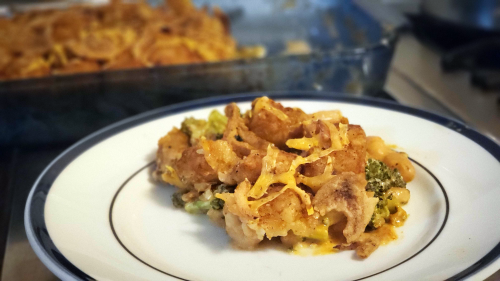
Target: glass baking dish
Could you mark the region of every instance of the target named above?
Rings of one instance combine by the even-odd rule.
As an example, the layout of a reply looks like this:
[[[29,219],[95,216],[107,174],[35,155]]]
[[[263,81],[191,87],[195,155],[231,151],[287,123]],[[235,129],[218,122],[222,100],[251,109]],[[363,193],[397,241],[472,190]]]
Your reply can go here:
[[[182,101],[215,95],[257,91],[281,91],[300,90],[323,91],[361,95],[375,95],[382,89],[393,53],[396,36],[396,28],[378,20],[352,1],[289,0],[269,1],[222,0],[204,1],[194,0],[197,5],[216,5],[222,8],[230,19],[232,33],[240,45],[263,45],[267,51],[267,56],[262,58],[187,65],[170,66],[48,77],[0,82],[0,146],[25,145],[40,145],[58,143],[71,143],[102,127],[127,117],[158,107]],[[305,42],[311,51],[302,54],[287,54],[287,44],[291,42]],[[23,6],[11,6],[12,11],[21,10]]]

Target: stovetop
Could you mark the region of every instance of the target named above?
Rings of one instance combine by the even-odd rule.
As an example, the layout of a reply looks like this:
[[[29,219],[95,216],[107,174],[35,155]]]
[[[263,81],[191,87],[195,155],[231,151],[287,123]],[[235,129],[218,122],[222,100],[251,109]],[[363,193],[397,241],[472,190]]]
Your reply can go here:
[[[441,60],[443,52],[429,45],[423,44],[411,32],[400,36],[389,74],[385,86],[386,91],[401,103],[436,112],[460,120],[500,143],[500,91],[484,91],[470,83],[472,73],[465,71],[459,71],[448,73],[441,68]]]
[[[43,281],[58,280],[41,262],[35,254],[27,240],[24,228],[24,208],[27,197],[32,185],[38,176],[47,165],[60,153],[67,147],[65,146],[59,146],[57,147],[27,148],[13,148],[3,153],[4,159],[8,159],[7,169],[7,175],[5,175],[9,182],[7,186],[7,195],[12,200],[7,200],[10,204],[6,207],[10,209],[10,216],[7,228],[2,229],[7,236],[7,242],[0,247],[4,247],[4,253],[0,280],[38,280]]]

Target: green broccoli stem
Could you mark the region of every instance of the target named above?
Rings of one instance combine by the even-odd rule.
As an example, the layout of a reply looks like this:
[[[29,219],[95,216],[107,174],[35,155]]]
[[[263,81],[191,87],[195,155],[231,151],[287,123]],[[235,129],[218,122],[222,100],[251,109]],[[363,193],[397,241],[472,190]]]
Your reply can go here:
[[[198,200],[197,201],[185,203],[184,209],[189,213],[194,214],[202,214],[208,212],[208,211],[211,207],[210,201],[206,201]]]

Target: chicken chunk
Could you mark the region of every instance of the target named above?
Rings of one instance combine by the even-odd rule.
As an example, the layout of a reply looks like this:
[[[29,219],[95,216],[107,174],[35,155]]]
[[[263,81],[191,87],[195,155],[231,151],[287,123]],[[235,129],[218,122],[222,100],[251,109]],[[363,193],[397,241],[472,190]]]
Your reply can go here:
[[[379,228],[373,231],[363,233],[360,237],[356,242],[352,244],[352,247],[356,249],[357,255],[362,258],[366,258],[374,252],[379,246],[389,242],[393,240],[397,239],[397,235],[394,229],[394,227],[386,224]]]
[[[370,210],[368,210],[367,198],[365,190],[366,182],[363,174],[356,174],[350,172],[343,173],[333,178],[324,184],[318,191],[312,201],[315,210],[324,215],[332,210],[335,210],[344,214],[347,218],[347,224],[343,231],[347,244],[355,241],[364,231],[368,222],[366,218]],[[372,208],[370,215],[374,212]]]

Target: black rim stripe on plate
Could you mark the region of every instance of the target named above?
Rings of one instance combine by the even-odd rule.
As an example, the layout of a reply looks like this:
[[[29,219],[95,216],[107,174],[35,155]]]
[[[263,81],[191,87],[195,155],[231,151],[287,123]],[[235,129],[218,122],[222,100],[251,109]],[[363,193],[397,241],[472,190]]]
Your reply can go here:
[[[177,279],[185,281],[190,281],[187,279],[182,278],[161,270],[149,264],[141,259],[125,246],[117,234],[113,224],[112,215],[114,205],[119,194],[127,184],[131,180],[139,173],[145,169],[154,165],[156,161],[152,161],[132,174],[119,188],[116,192],[111,203],[109,210],[109,221],[111,229],[115,238],[122,247],[126,251],[137,260],[149,267],[157,271]]]
[[[361,98],[330,93],[331,94],[312,92],[269,92],[260,93],[233,95],[209,98],[186,102],[160,108],[123,120],[98,131],[81,140],[61,154],[39,177],[37,185],[33,187],[34,191],[29,206],[30,227],[34,234],[37,243],[46,253],[52,261],[56,265],[63,271],[69,272],[78,280],[94,280],[68,261],[55,246],[48,233],[44,219],[44,205],[50,188],[57,177],[71,161],[96,144],[114,135],[131,128],[150,121],[184,111],[199,108],[226,104],[230,102],[239,102],[250,101],[255,98],[263,95],[267,95],[275,99],[295,100],[300,99],[311,101],[327,101],[363,105],[400,112],[419,117],[447,127],[468,138],[482,147],[500,162],[500,146],[482,134],[462,123],[430,112],[405,106],[397,103],[365,97]],[[471,275],[485,267],[497,259],[500,255],[500,243],[498,243],[489,253],[465,270],[446,280],[460,280]]]
[[[122,247],[126,251],[137,260],[142,263],[151,268],[159,272],[178,279],[185,281],[190,281],[162,270],[148,263],[140,258],[129,249],[123,243],[120,239],[114,227],[112,215],[113,213],[114,205],[118,196],[130,180],[131,180],[138,174],[145,169],[154,165],[156,161],[152,161],[132,174],[119,188],[116,192],[110,205],[109,210],[109,221],[111,229],[115,238]],[[445,215],[443,222],[438,231],[435,235],[424,247],[408,258],[400,262],[395,265],[376,273],[354,280],[356,281],[363,280],[385,272],[390,270],[410,260],[415,257],[421,253],[433,243],[438,237],[441,233],[445,226],[447,222],[449,214],[449,202],[447,194],[445,189],[441,183],[433,173],[428,169],[413,159],[409,158],[416,164],[426,171],[436,182],[439,186],[443,194],[445,201],[446,208]]]

